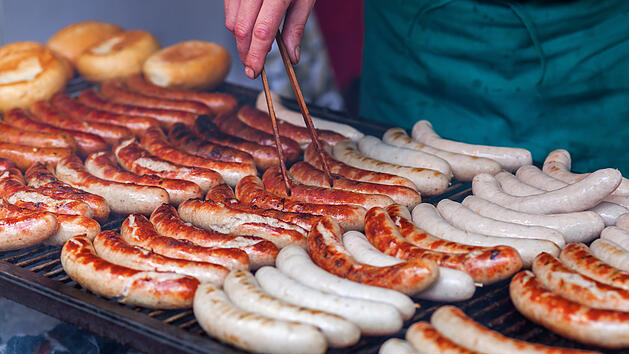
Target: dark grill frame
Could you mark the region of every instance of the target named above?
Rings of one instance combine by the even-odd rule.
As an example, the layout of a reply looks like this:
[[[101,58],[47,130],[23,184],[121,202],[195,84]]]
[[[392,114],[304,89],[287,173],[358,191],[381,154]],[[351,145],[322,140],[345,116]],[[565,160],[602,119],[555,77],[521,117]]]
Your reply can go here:
[[[0,295],[46,314],[144,352],[195,353],[242,353],[237,349],[221,343],[206,335],[195,320],[192,310],[155,310],[120,304],[93,294],[82,288],[65,274],[59,259],[61,247],[43,246],[34,246],[29,248],[7,252],[0,252]],[[613,351],[586,346],[559,336],[529,321],[517,312],[510,300],[508,288],[509,279],[495,284],[479,288],[472,299],[454,304],[476,321],[507,336],[527,341],[569,348],[593,349],[609,353],[621,353],[621,350]],[[390,127],[370,122],[358,121],[338,112],[312,107],[310,112],[314,115],[355,126],[365,133],[379,136]],[[354,347],[343,349],[330,349],[330,353],[377,353],[380,346],[388,337],[363,337]],[[396,336],[402,338],[411,323],[422,320],[429,321],[431,315],[442,303],[426,301],[418,301],[421,305],[415,315]],[[226,83],[219,90],[232,94],[243,104],[254,102],[257,94],[254,90]],[[469,184],[456,183],[451,186],[445,194],[427,202],[435,203],[444,198],[460,201],[472,192]],[[118,230],[123,219],[119,216],[115,216],[102,226],[103,230]],[[79,79],[71,82],[67,89],[68,93],[76,93],[90,85]],[[287,106],[297,109],[296,102],[286,102]]]

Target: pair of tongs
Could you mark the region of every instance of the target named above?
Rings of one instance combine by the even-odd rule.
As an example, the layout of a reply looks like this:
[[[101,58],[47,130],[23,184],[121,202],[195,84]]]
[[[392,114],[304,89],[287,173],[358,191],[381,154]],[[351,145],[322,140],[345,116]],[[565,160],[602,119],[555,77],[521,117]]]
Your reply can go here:
[[[279,30],[275,38],[292,88],[300,108],[305,123],[309,130],[315,148],[320,157],[322,163],[322,167],[331,187],[333,187],[333,179],[329,170],[327,160],[315,129],[308,109],[304,99],[285,45],[281,37]],[[267,77],[264,67],[261,72],[261,76],[267,103],[268,109],[272,124],[275,143],[279,159],[281,171],[284,181],[287,193],[290,197],[291,191],[291,181],[288,177],[283,151],[280,142],[280,137],[277,123],[277,119],[274,110]]]

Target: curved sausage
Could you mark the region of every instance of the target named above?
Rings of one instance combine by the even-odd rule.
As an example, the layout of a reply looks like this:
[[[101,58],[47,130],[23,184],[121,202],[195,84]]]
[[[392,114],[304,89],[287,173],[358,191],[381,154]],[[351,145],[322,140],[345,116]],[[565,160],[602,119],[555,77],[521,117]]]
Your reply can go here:
[[[481,174],[474,177],[473,184],[473,191],[475,195],[495,203],[518,211],[541,214],[548,214],[581,211],[594,207],[610,194],[619,184],[622,176],[618,170],[610,169],[605,169],[594,172],[581,181],[563,188],[541,194],[522,197],[511,196],[503,191],[493,175]]]
[[[71,118],[45,101],[39,101],[30,106],[30,111],[39,122],[44,122],[63,129],[68,129],[74,131],[78,131],[87,134],[92,134],[100,137],[108,144],[112,145],[116,144],[121,140],[133,137],[133,133],[127,128],[122,126],[111,124],[86,121],[82,119],[76,120]]]
[[[547,252],[554,255],[559,254],[559,249],[552,241],[533,239],[517,239],[506,237],[489,236],[468,232],[457,228],[449,224],[439,215],[434,206],[430,204],[422,203],[413,209],[412,215],[413,221],[418,227],[435,236],[450,241],[479,246],[489,246],[489,247],[501,245],[511,247],[519,252],[524,267],[530,267],[533,260],[536,255],[542,252]]]
[[[161,87],[153,84],[147,81],[139,74],[129,76],[125,82],[126,86],[131,90],[149,96],[169,99],[182,100],[186,100],[198,102],[205,104],[215,114],[236,112],[237,104],[237,100],[229,94],[221,93],[198,92]]]
[[[250,106],[244,106],[238,111],[237,116],[240,120],[248,126],[262,131],[273,135],[273,129],[270,117],[267,113]],[[309,129],[305,127],[295,125],[279,119],[278,126],[279,135],[296,141],[301,146],[306,146],[312,142],[312,138]],[[332,146],[341,141],[347,139],[346,137],[333,131],[317,129],[317,134],[320,141],[325,142]]]
[[[190,198],[198,198],[202,196],[202,189],[196,184],[187,180],[162,178],[158,176],[150,174],[140,175],[124,170],[117,165],[115,155],[107,150],[89,155],[85,161],[85,167],[88,172],[99,178],[120,183],[129,183],[146,186],[151,186],[163,188],[168,194],[171,202],[176,205]]]
[[[194,297],[193,309],[196,318],[202,328],[213,337],[242,349],[253,352],[262,353],[323,353],[327,350],[326,340],[322,333],[313,326],[296,322],[273,319],[256,313],[243,310],[233,305],[224,292],[214,285],[205,282],[199,286]]]
[[[43,148],[66,148],[74,151],[77,149],[77,145],[73,138],[69,135],[64,133],[54,133],[35,131],[31,131],[20,128],[8,123],[3,119],[0,123],[0,130],[3,132],[0,135],[0,142],[4,143],[25,145]],[[16,115],[15,108],[4,115]]]
[[[284,212],[294,212],[311,214],[332,216],[345,230],[361,230],[364,226],[364,217],[366,210],[362,207],[351,205],[335,205],[304,203],[290,200],[272,194],[265,190],[261,180],[256,176],[248,176],[240,180],[236,187],[236,194],[239,200],[244,204],[259,208],[268,209],[275,209]]]
[[[355,143],[350,140],[337,143],[333,148],[333,153],[334,157],[344,163],[357,168],[370,170],[376,172],[393,174],[405,177],[413,182],[417,190],[423,195],[428,195],[432,196],[444,193],[450,182],[450,178],[440,172],[428,169],[408,167],[389,163],[373,159],[360,154]]]
[[[358,326],[364,335],[384,335],[396,333],[402,328],[403,321],[395,307],[387,303],[380,302],[331,294],[303,284],[302,278],[308,277],[309,273],[302,273],[300,278],[292,278],[275,268],[271,267],[264,267],[257,271],[255,276],[260,285],[268,295],[274,296],[294,305],[334,314],[343,317]]]
[[[520,269],[522,264],[518,259],[515,250],[509,247],[499,246],[477,252],[451,254],[423,249],[406,240],[397,228],[385,210],[380,208],[372,208],[367,213],[365,220],[365,234],[371,243],[379,250],[387,255],[406,260],[422,259],[431,261],[441,266],[458,270],[468,273],[475,281],[484,284],[490,284],[508,278]]]
[[[101,94],[111,101],[121,104],[127,104],[144,107],[166,109],[190,112],[199,115],[203,114],[207,115],[212,113],[210,109],[205,105],[198,102],[186,100],[179,100],[161,97],[159,98],[154,97],[129,90],[122,81],[114,79],[112,80],[107,80],[101,84],[100,90]]]
[[[325,336],[330,346],[335,347],[347,347],[356,344],[360,337],[360,331],[357,326],[340,316],[322,311],[313,310],[291,304],[273,296],[266,294],[260,287],[252,273],[245,271],[234,271],[228,275],[223,286],[226,293],[235,305],[241,309],[279,320],[292,321],[311,325],[319,328]]]
[[[191,199],[181,204],[178,209],[180,217],[185,221],[203,229],[216,231],[230,234],[247,235],[260,237],[268,240],[274,243],[279,249],[291,244],[295,244],[305,247],[306,241],[305,242],[307,232],[299,226],[287,223],[272,217],[265,216],[254,213],[227,207],[225,204],[212,201],[204,201],[196,199]]]
[[[512,353],[543,354],[570,354],[587,353],[584,351],[558,348],[527,342],[506,337],[496,331],[487,328],[465,315],[459,308],[452,306],[442,306],[435,311],[431,317],[431,323],[434,328],[447,338],[459,345],[481,353],[494,354]]]
[[[17,144],[0,143],[0,158],[7,159],[13,161],[19,170],[25,170],[33,164],[38,163],[49,164],[54,166],[62,159],[73,154],[73,150],[66,148],[43,148]]]
[[[274,194],[294,201],[317,204],[336,205],[354,205],[362,207],[366,209],[377,206],[384,207],[395,203],[392,199],[387,196],[379,194],[365,194],[341,189],[312,186],[303,184],[293,181],[290,183],[291,187],[291,192],[290,196],[287,195],[283,177],[279,166],[275,166],[266,170],[262,178],[263,183],[266,190]]]
[[[435,133],[430,122],[423,120],[419,120],[414,126],[412,130],[412,135],[413,139],[421,143],[446,151],[479,157],[487,158],[497,161],[505,170],[514,171],[520,166],[532,164],[532,155],[527,149],[477,145],[473,145],[455,141],[444,139]]]
[[[156,253],[169,257],[182,259],[192,261],[205,262],[218,264],[231,270],[238,269],[249,269],[249,260],[247,254],[242,250],[235,248],[215,248],[203,247],[186,240],[180,240],[169,237],[159,235],[152,224],[145,216],[138,214],[131,214],[123,222],[121,228],[121,233],[123,240],[130,244],[146,248]]]
[[[106,200],[112,212],[120,214],[126,214],[136,212],[148,215],[160,205],[169,201],[168,193],[164,189],[157,187],[146,186],[108,181],[97,177],[89,173],[78,157],[71,156],[64,159],[57,165],[56,174],[59,180],[84,191],[101,196]]]
[[[103,138],[97,135],[76,130],[63,129],[55,126],[50,122],[42,122],[35,120],[33,116],[25,111],[20,109],[15,109],[8,112],[4,115],[3,120],[9,124],[24,130],[35,132],[40,132],[65,135],[71,138],[75,141],[77,148],[77,152],[80,156],[84,157],[93,152],[107,149],[107,144]]]
[[[173,273],[190,276],[195,278],[202,282],[209,282],[218,285],[222,285],[225,278],[228,274],[229,270],[221,265],[204,262],[190,261],[181,259],[166,257],[143,248],[131,245],[125,242],[120,235],[113,231],[103,231],[94,239],[93,244],[97,255],[105,260],[118,265],[144,271],[149,271]]]
[[[335,159],[331,156],[325,147],[323,153],[324,155],[331,173],[341,175],[348,179],[363,182],[384,184],[386,185],[403,186],[416,190],[417,188],[413,182],[406,178],[392,174],[371,171],[350,166]],[[322,166],[319,155],[312,144],[304,150],[304,161],[321,170]]]
[[[236,115],[226,115],[218,115],[214,120],[214,122],[219,129],[224,133],[242,138],[243,139],[265,146],[269,146],[275,148],[275,141],[273,135],[248,126],[238,119]],[[301,149],[298,143],[291,139],[284,137],[280,137],[280,144],[287,162],[293,162],[297,160],[301,153]]]
[[[509,209],[475,196],[468,196],[463,200],[462,204],[478,214],[484,216],[511,223],[515,223],[523,225],[540,226],[546,227],[557,230],[565,236],[566,242],[588,242],[597,237],[606,225],[598,214],[592,211],[588,211],[545,215],[539,214],[524,213]]]
[[[419,350],[423,353],[456,354],[479,354],[457,344],[443,335],[427,322],[416,322],[410,326],[406,333],[406,339],[415,349]]]
[[[334,294],[339,296],[365,300],[378,303],[384,303],[394,307],[404,320],[410,319],[415,313],[416,307],[411,298],[400,292],[389,289],[367,285],[356,282],[337,276],[326,271],[315,264],[307,252],[303,249],[295,245],[291,245],[282,249],[276,259],[276,266],[281,272],[294,279],[298,279],[305,286],[317,289],[323,292]],[[350,319],[353,323],[357,322]]]
[[[74,280],[82,286],[99,295],[114,299],[121,303],[152,308],[169,309],[187,308],[191,306],[196,288],[199,284],[198,280],[194,278],[171,273],[163,273],[140,271],[110,263],[97,256],[91,242],[85,236],[76,236],[68,241],[62,249],[60,259],[66,273]]]
[[[38,211],[45,211],[62,214],[87,216],[92,217],[93,213],[90,207],[84,202],[68,199],[63,199],[49,196],[39,192],[37,188],[29,187],[25,185],[21,173],[16,169],[9,169],[0,173],[0,198],[4,199],[8,202],[27,209]]]
[[[48,196],[61,199],[77,200],[86,203],[92,209],[94,218],[100,222],[105,222],[108,218],[110,213],[110,209],[105,199],[101,196],[80,190],[58,180],[48,168],[40,163],[37,163],[28,168],[24,176],[28,185],[37,189],[41,193]]]
[[[416,298],[433,301],[451,302],[467,300],[472,297],[475,291],[475,286],[473,278],[465,272],[443,267],[439,267],[439,277],[430,287],[415,295]],[[343,236],[343,245],[347,250],[358,262],[377,267],[388,266],[404,262],[397,258],[393,257],[381,252],[371,244],[364,234],[356,231],[348,231]]]
[[[622,215],[617,219],[617,221],[616,226],[626,231],[629,231],[629,213],[627,213]]]
[[[410,343],[405,340],[398,338],[390,338],[383,343],[379,349],[378,354],[419,354],[419,352],[414,349],[410,344]]]
[[[366,182],[355,181],[338,174],[331,174],[334,179],[333,184],[334,189],[349,191],[367,194],[381,194],[389,197],[396,203],[401,204],[409,208],[413,207],[421,202],[421,197],[418,192],[413,189],[408,187]],[[292,165],[290,169],[290,173],[297,182],[307,185],[322,187],[330,187],[329,182],[323,171],[318,169],[306,162],[301,161]]]
[[[108,101],[95,90],[90,88],[84,90],[79,94],[78,99],[83,104],[98,110],[109,112],[117,114],[151,118],[159,122],[162,127],[167,128],[176,123],[182,123],[188,125],[193,125],[196,119],[197,115],[191,112],[170,110],[157,108],[151,108],[127,104],[121,104]]]
[[[224,182],[219,173],[211,170],[201,168],[189,167],[169,162],[158,157],[152,155],[141,147],[134,139],[129,139],[114,147],[114,153],[119,164],[126,169],[140,175],[149,174],[156,175],[163,178],[187,180],[196,183],[200,187],[202,191],[207,191],[212,187]]]
[[[459,181],[471,181],[476,174],[484,173],[495,174],[499,172],[502,168],[499,163],[491,159],[480,157],[466,155],[447,151],[439,149],[433,147],[416,141],[409,137],[404,129],[400,128],[391,128],[384,133],[382,139],[385,143],[396,146],[425,152],[439,157],[447,161],[451,168],[455,179]]]
[[[277,247],[271,242],[260,237],[250,236],[230,235],[211,230],[200,229],[182,220],[174,207],[168,204],[164,204],[151,213],[150,220],[156,230],[160,235],[181,240],[187,240],[203,247],[234,248],[239,248],[246,252],[249,258],[252,269],[257,269],[263,266],[270,265],[274,265],[276,257],[279,251]]]
[[[570,243],[561,252],[560,257],[561,261],[568,267],[590,278],[605,284],[623,289],[629,291],[629,273],[618,269],[609,265],[593,255],[588,247],[582,243]]]
[[[591,253],[604,262],[614,267],[626,272],[629,272],[629,253],[612,241],[605,239],[596,239],[590,246]]]
[[[629,311],[629,292],[597,281],[582,275],[566,266],[558,259],[546,253],[542,253],[535,258],[532,269],[539,282],[548,290],[561,296],[569,300],[591,307],[602,309],[625,311]]]
[[[248,164],[233,162],[227,162],[209,159],[189,154],[177,148],[168,142],[167,138],[159,128],[152,128],[147,130],[141,139],[141,144],[150,153],[158,157],[167,161],[185,166],[201,168],[218,172],[228,185],[235,186],[238,181],[245,176],[252,175],[257,175],[257,171],[253,163]]]
[[[125,127],[132,131],[134,134],[141,135],[149,128],[153,126],[159,126],[159,123],[154,118],[141,117],[112,113],[100,110],[87,106],[64,93],[58,93],[51,98],[51,104],[56,108],[70,117],[77,120],[111,124]]]
[[[365,156],[377,160],[403,166],[428,169],[439,172],[452,179],[453,174],[449,163],[443,159],[435,155],[424,152],[420,150],[416,150],[390,145],[383,142],[379,139],[373,136],[365,136],[357,142],[358,151]]]
[[[629,346],[629,313],[617,311],[594,309],[563,298],[559,295],[546,290],[531,271],[524,271],[517,274],[510,283],[510,296],[517,310],[530,320],[543,326],[563,336],[580,342],[608,348],[621,348]]]
[[[629,232],[619,227],[613,226],[604,228],[600,234],[601,239],[610,241],[619,246],[626,252],[629,252]]]
[[[564,236],[556,230],[544,227],[523,225],[499,221],[489,217],[482,216],[474,212],[470,209],[457,202],[447,199],[442,199],[437,205],[437,209],[442,217],[448,222],[454,226],[463,230],[476,233],[490,236],[547,240],[556,244],[559,248],[563,248],[566,243]]]
[[[40,243],[48,239],[56,233],[58,228],[57,220],[54,214],[47,212],[30,212],[19,215],[7,215],[3,211],[3,204],[9,204],[0,199],[0,251],[8,251],[32,246]]]
[[[196,136],[191,128],[181,123],[177,123],[172,125],[168,132],[168,140],[173,144],[187,153],[210,159],[228,162],[236,162],[248,164],[255,164],[254,159],[249,153],[233,148],[214,143]]]
[[[333,274],[364,284],[393,289],[409,295],[415,294],[429,287],[438,278],[438,268],[435,263],[421,259],[413,259],[400,264],[384,267],[376,267],[358,263],[342,245],[342,230],[338,223],[329,217],[323,217],[320,221],[310,232],[307,239],[309,252],[315,264]]]

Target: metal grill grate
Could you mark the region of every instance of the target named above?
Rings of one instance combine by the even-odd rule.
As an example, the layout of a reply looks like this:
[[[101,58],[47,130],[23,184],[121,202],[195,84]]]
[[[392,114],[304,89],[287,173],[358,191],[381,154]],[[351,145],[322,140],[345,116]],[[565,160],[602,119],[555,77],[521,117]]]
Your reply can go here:
[[[60,263],[60,247],[44,246],[36,246],[24,249],[0,253],[0,295],[65,321],[145,352],[171,352],[194,353],[208,352],[225,353],[240,353],[237,349],[222,344],[207,336],[195,320],[192,310],[154,310],[116,303],[88,292],[67,276]],[[470,300],[454,304],[476,321],[507,336],[533,342],[570,348],[594,349],[564,338],[530,322],[518,313],[510,301],[508,287],[510,281],[506,280],[499,283],[477,289],[475,296]],[[380,346],[388,337],[363,337],[354,347],[343,349],[331,349],[330,353],[377,353]],[[421,306],[413,318],[397,336],[403,338],[409,324],[418,321],[429,321],[431,315],[442,303],[420,301]],[[460,201],[472,192],[469,184],[456,183],[449,188],[446,193],[428,202],[435,203],[444,198]],[[236,95],[240,104],[254,102],[256,91],[226,84],[221,90]],[[316,115],[358,126],[357,122],[338,113],[314,108],[310,111]],[[380,136],[387,128],[361,122],[360,127],[363,132]],[[123,217],[115,216],[102,226],[102,230],[119,230]],[[69,92],[74,93],[90,86],[81,80],[74,80],[69,86]],[[605,350],[606,354],[622,352]]]

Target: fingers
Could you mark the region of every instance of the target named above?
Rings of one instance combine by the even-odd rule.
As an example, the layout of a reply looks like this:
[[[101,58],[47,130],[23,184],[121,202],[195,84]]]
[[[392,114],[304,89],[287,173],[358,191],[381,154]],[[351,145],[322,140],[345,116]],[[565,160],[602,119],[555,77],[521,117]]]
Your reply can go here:
[[[240,0],[224,0],[225,14],[225,25],[228,30],[233,33],[240,4]]]
[[[237,43],[237,47],[241,61],[245,63],[246,58],[250,45],[253,27],[261,7],[262,0],[241,0],[233,32],[236,38]],[[246,69],[247,76],[251,77],[254,75],[249,75],[248,71],[252,71]]]
[[[293,64],[297,64],[299,62],[300,54],[300,45],[308,17],[314,5],[315,0],[295,0],[288,10],[284,24],[282,34],[282,38],[287,48],[288,53]]]
[[[286,0],[276,0],[270,1],[268,0],[263,2],[261,9],[254,26],[250,45],[245,62],[246,67],[253,71],[253,77],[249,76],[248,70],[246,69],[247,75],[251,78],[255,77],[262,71],[267,54],[271,48],[273,41],[288,7],[291,2]]]

